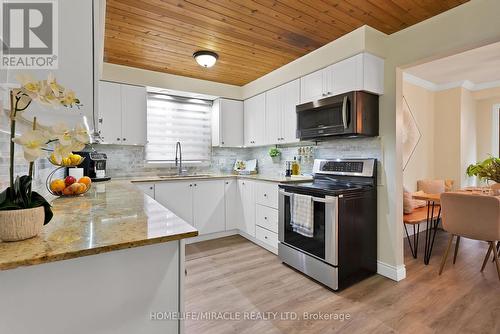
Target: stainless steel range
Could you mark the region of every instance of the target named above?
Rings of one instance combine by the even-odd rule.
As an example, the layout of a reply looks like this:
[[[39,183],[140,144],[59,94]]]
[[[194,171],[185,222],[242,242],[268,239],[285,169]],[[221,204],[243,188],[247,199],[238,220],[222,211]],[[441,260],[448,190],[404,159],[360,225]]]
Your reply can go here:
[[[338,160],[315,160],[313,169],[314,179],[312,183],[284,184],[279,186],[279,256],[284,263],[298,270],[334,290],[341,289],[375,273],[377,268],[377,212],[376,159],[356,159]]]

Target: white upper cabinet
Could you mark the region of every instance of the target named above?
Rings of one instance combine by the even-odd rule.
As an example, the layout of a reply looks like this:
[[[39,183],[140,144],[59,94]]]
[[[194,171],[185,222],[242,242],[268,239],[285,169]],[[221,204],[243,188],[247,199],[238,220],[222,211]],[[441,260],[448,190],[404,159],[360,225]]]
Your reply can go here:
[[[330,66],[312,73],[301,78],[301,94],[300,103],[305,103],[317,100],[326,97],[345,93],[350,91],[361,90],[381,95],[384,91],[384,60],[368,53],[362,53],[341,61]]]
[[[212,109],[212,146],[227,147],[242,147],[244,144],[243,131],[243,102],[241,101],[220,98],[220,99],[215,100]]]
[[[297,142],[300,140],[296,137],[297,123],[296,107],[300,102],[300,81],[301,80],[297,79],[282,86],[283,87],[282,94],[283,98],[282,103],[282,139],[280,143],[292,143]]]
[[[98,104],[99,116],[99,131],[104,142],[110,144],[121,144],[122,117],[121,114],[122,107],[121,92],[121,85],[115,83],[100,81],[99,84]]]
[[[146,122],[147,108],[147,95],[145,87],[126,85],[121,85],[122,101],[122,143],[125,144],[142,145],[146,144],[147,139],[146,130],[147,126]]]
[[[267,144],[279,144],[292,143],[298,141],[296,137],[296,128],[297,124],[296,115],[296,105],[299,104],[300,88],[300,80],[298,79],[273,89],[266,92],[266,130]]]
[[[327,85],[326,80],[327,78],[326,69],[321,69],[300,78],[300,89],[301,103],[318,100],[324,97],[327,89]]]
[[[282,90],[281,86],[270,90],[266,92],[266,140],[268,144],[276,143],[280,143],[282,135]]]
[[[100,81],[99,84],[98,104],[99,116],[99,131],[103,140],[107,144],[141,145],[145,145],[147,140],[146,131],[147,92],[145,87],[134,86],[104,81]]]
[[[266,94],[262,93],[244,101],[244,145],[248,147],[253,146],[259,146],[266,145]]]

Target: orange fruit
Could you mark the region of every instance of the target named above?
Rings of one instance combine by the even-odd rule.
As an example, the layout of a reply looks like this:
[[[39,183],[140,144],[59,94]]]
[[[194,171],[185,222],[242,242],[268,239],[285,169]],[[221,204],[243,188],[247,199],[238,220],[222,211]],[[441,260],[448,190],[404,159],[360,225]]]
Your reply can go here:
[[[85,176],[81,178],[78,181],[78,183],[82,183],[86,185],[86,188],[88,188],[88,186],[92,183],[91,179],[87,176]]]
[[[80,185],[81,187],[80,183],[74,182],[76,183],[71,184],[69,187],[71,190],[73,194],[79,194],[80,192]]]
[[[80,186],[78,193],[81,194],[86,192],[87,188],[87,187],[84,183],[80,183],[79,182]]]
[[[65,184],[64,180],[60,179],[54,179],[50,184],[50,188],[53,192],[57,193],[62,192],[65,188]]]
[[[63,192],[62,190],[63,195],[69,196],[67,195],[73,195],[73,190],[72,192],[71,186],[64,188]]]

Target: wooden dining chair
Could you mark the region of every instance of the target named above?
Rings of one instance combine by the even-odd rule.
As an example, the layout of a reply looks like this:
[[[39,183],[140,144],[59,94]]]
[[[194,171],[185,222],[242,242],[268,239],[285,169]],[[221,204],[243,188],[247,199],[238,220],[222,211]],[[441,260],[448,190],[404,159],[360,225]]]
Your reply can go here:
[[[464,237],[472,239],[486,241],[490,244],[481,269],[482,273],[487,263],[491,253],[493,252],[494,260],[499,280],[500,280],[500,265],[499,257],[496,250],[495,243],[500,240],[500,198],[492,196],[485,196],[473,194],[459,193],[444,193],[440,196],[442,211],[442,220],[443,228],[451,234],[447,247],[442,259],[439,274],[440,276],[445,265],[454,237]],[[457,255],[458,247],[455,247],[455,261]]]

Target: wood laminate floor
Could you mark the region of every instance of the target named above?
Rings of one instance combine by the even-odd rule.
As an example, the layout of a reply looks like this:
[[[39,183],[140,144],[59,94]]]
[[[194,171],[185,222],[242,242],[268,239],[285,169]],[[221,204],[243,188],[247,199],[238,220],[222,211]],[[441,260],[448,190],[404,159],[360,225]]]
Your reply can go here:
[[[276,312],[280,315],[295,314],[302,318],[298,320],[186,320],[186,334],[265,333],[439,333],[500,333],[500,284],[494,266],[490,261],[483,274],[478,272],[487,249],[487,243],[462,239],[457,263],[453,266],[451,255],[442,276],[438,276],[439,263],[448,239],[448,233],[439,231],[430,265],[423,265],[423,241],[420,246],[418,260],[412,259],[409,249],[405,248],[407,279],[398,283],[378,275],[374,276],[338,293],[334,293],[303,275],[282,264],[276,256],[239,236],[235,236],[187,245],[186,312],[219,312],[215,316],[247,316],[265,314],[251,312]],[[303,312],[330,314],[335,313],[349,315],[349,320],[302,320]]]

